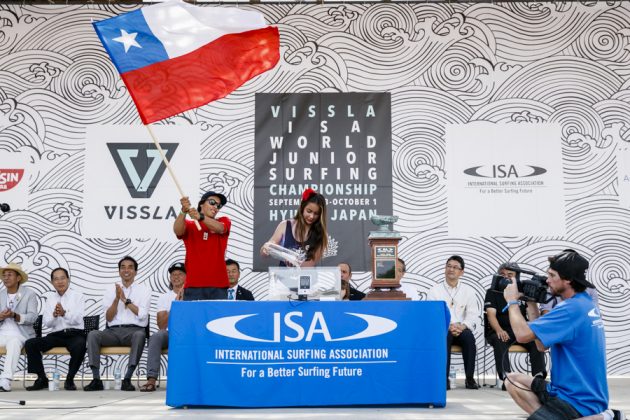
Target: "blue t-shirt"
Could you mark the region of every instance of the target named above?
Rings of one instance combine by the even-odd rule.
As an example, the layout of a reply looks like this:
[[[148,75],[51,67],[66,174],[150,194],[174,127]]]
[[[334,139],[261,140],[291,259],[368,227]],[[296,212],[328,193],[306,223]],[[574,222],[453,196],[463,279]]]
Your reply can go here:
[[[607,409],[609,398],[606,373],[605,331],[599,310],[594,305],[590,296],[582,292],[567,300],[563,301],[547,314],[528,324],[536,336],[546,347],[550,347],[552,364],[551,382],[548,386],[549,394],[560,398],[570,403],[583,416],[598,414]]]

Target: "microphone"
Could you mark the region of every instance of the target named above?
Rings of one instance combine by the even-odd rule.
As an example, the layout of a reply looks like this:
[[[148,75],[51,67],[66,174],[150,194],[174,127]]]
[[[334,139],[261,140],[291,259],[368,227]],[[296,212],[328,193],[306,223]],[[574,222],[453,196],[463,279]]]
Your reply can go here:
[[[0,203],[0,210],[5,213],[10,211],[10,207],[9,204],[5,203]]]

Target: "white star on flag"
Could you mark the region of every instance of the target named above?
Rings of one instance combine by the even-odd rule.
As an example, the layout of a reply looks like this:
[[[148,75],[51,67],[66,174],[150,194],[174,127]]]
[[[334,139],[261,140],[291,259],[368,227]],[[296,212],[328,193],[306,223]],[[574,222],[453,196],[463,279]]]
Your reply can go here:
[[[124,44],[125,52],[126,54],[129,49],[133,46],[140,48],[142,48],[135,39],[138,34],[137,32],[129,34],[123,29],[121,29],[121,36],[116,38],[112,38],[112,40]]]

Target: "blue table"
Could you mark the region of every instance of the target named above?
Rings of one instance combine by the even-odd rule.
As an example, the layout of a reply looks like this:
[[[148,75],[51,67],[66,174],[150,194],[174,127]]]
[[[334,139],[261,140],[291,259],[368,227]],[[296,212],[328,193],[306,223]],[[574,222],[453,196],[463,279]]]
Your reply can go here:
[[[169,359],[166,403],[170,406],[214,406],[259,407],[405,404],[431,404],[442,408],[446,403],[446,336],[450,313],[443,302],[375,301],[336,302],[266,302],[222,301],[182,302],[174,301],[169,318]]]

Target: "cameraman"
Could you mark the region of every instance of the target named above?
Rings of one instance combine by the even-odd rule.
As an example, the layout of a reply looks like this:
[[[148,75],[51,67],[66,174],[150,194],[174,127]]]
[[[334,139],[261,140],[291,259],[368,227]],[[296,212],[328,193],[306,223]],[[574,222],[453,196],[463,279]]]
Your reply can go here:
[[[555,306],[564,299],[560,296],[556,295],[552,295],[549,292],[547,302],[539,305],[541,316],[546,314],[552,310]],[[599,309],[598,296],[597,290],[593,287],[587,287],[585,291],[592,299],[594,305]],[[571,249],[566,249],[562,252],[577,252]]]
[[[485,310],[487,321],[485,331],[487,342],[493,347],[494,351],[495,363],[498,375],[501,380],[505,381],[504,367],[506,372],[511,372],[509,357],[507,355],[509,347],[517,342],[512,328],[510,324],[509,314],[501,311],[507,304],[502,292],[502,288],[493,282],[491,288],[487,290],[485,298]],[[528,351],[532,368],[532,375],[546,377],[544,354],[538,350],[534,341],[521,344]],[[501,265],[498,270],[499,275],[519,284],[520,267],[515,263],[509,262]],[[520,302],[519,307],[523,316],[526,317],[526,302]],[[501,389],[506,390],[506,386],[504,382]]]
[[[552,370],[551,375],[552,382],[546,382],[541,378],[518,373],[508,373],[506,385],[507,390],[516,403],[530,415],[529,419],[574,419],[586,416],[606,417],[597,414],[606,411],[609,399],[606,372],[605,333],[599,311],[594,305],[590,297],[584,292],[587,287],[595,287],[586,280],[585,272],[589,265],[587,260],[575,252],[566,251],[550,258],[547,283],[551,291],[565,299],[547,314],[528,323],[520,311],[519,293],[515,281],[508,285],[504,292],[512,328],[518,341],[523,344],[537,339],[546,347],[551,347]],[[527,302],[533,314],[538,314],[536,302]]]

